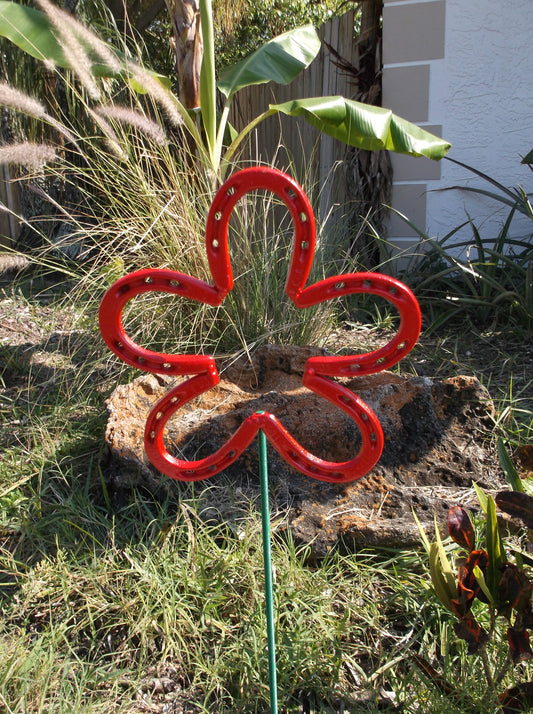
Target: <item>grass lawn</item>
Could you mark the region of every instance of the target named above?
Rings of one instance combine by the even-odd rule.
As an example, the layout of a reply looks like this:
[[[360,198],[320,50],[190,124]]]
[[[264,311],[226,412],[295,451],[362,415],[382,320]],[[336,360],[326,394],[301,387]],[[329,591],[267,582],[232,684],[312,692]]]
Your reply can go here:
[[[121,367],[99,339],[95,318],[77,302],[60,302],[54,289],[4,283],[0,295],[0,708],[4,712],[268,712],[268,670],[265,634],[260,516],[250,508],[239,524],[206,525],[192,488],[184,487],[180,503],[159,502],[146,492],[133,491],[118,503],[107,488],[101,469],[106,398],[117,383],[130,380],[133,372]],[[468,656],[452,627],[455,618],[438,603],[431,590],[425,551],[368,551],[351,554],[334,553],[321,564],[307,565],[305,551],[283,537],[284,513],[272,518],[278,643],[278,679],[280,712],[498,712],[495,689],[488,688],[477,658]],[[531,443],[533,428],[533,335],[524,332],[460,330],[450,320],[436,332],[424,332],[418,346],[402,364],[402,370],[428,376],[475,374],[489,389],[497,408],[495,434],[503,434],[513,453],[520,444]],[[495,668],[507,656],[503,630],[489,655]],[[525,662],[508,675],[499,690],[529,676]]]

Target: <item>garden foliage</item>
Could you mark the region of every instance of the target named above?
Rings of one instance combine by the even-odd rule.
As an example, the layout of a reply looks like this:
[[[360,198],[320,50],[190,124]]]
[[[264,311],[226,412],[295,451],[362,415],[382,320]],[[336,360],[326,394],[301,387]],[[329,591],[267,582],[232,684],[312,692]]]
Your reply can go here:
[[[226,99],[221,114],[217,114],[217,84],[215,76],[215,53],[211,1],[200,1],[201,24],[204,48],[200,81],[201,101],[199,111],[201,122],[170,91],[164,79],[155,77],[154,82],[162,82],[160,91],[128,60],[63,14],[64,24],[59,19],[59,11],[47,0],[39,0],[44,12],[9,2],[0,2],[0,33],[32,55],[75,71],[99,96],[91,74],[127,78],[135,88],[157,93],[173,106],[193,140],[203,167],[223,179],[236,152],[244,139],[260,121],[279,112],[294,116],[302,116],[320,130],[351,145],[369,149],[387,149],[412,155],[424,155],[438,160],[449,150],[449,144],[382,108],[365,105],[339,97],[300,100],[271,106],[234,137],[224,150],[230,101],[241,88],[271,81],[288,85],[318,54],[320,43],[312,25],[297,28],[267,42],[248,57],[225,69],[218,83],[218,88]]]
[[[484,516],[483,530],[484,540],[479,536],[468,512],[461,506],[452,506],[447,517],[447,532],[458,549],[454,552],[454,564],[450,559],[436,523],[435,528],[436,541],[431,544],[421,529],[421,533],[429,558],[429,568],[433,592],[441,602],[456,618],[453,628],[456,637],[465,643],[468,655],[479,657],[487,684],[485,704],[500,705],[504,712],[517,711],[529,711],[533,703],[533,681],[524,681],[504,690],[503,683],[509,669],[533,658],[530,637],[533,623],[531,559],[513,544],[509,536],[502,535],[502,528],[498,520],[497,508],[522,522],[523,539],[533,543],[533,496],[525,492],[532,490],[530,485],[519,478],[500,438],[498,448],[502,466],[515,490],[499,491],[494,498],[475,486]],[[416,657],[415,662],[433,684],[447,696],[458,699],[459,693],[451,682],[447,682],[423,657]],[[499,656],[501,629],[507,641],[507,655],[503,661]]]

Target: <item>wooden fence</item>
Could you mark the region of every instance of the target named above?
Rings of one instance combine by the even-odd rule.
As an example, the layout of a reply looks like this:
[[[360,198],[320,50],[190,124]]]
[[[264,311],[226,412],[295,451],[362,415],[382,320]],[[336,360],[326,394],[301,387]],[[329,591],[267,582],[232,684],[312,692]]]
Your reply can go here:
[[[309,177],[319,190],[313,198],[317,212],[324,217],[334,203],[341,203],[347,198],[343,171],[334,171],[336,166],[341,168],[346,154],[346,145],[319,132],[302,119],[275,115],[259,124],[252,134],[248,145],[241,157],[242,161],[271,163],[282,170],[292,167],[295,178]],[[295,99],[324,96],[342,95],[349,98],[356,93],[357,87],[355,77],[337,66],[337,57],[328,49],[327,44],[345,61],[353,66],[357,66],[357,49],[354,34],[354,13],[350,12],[341,17],[333,19],[319,29],[322,46],[319,54],[307,70],[303,72],[288,86],[270,84],[254,86],[242,90],[234,97],[230,119],[234,127],[240,130],[271,105]]]
[[[12,183],[10,175],[9,168],[6,164],[5,166],[0,167],[0,249],[13,247],[19,233],[20,227],[19,223],[14,214],[18,213],[19,206],[18,195],[18,187]]]

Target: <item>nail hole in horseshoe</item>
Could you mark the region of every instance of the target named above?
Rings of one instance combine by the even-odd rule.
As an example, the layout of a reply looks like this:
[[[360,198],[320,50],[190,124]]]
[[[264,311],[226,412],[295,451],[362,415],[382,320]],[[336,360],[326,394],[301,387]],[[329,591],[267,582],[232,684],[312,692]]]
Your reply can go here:
[[[216,239],[215,238],[212,242],[212,247],[216,249],[217,248],[219,247],[219,241]]]
[[[151,284],[153,283],[153,279],[150,277],[146,277],[144,280],[145,284]]]
[[[174,279],[169,281],[169,284],[171,287],[178,288],[180,287],[180,282]]]
[[[307,222],[308,218],[306,213],[302,212],[300,214],[300,219],[302,223],[303,223]]]
[[[218,211],[214,213],[214,218],[216,221],[220,221],[222,217],[222,212],[220,211]]]

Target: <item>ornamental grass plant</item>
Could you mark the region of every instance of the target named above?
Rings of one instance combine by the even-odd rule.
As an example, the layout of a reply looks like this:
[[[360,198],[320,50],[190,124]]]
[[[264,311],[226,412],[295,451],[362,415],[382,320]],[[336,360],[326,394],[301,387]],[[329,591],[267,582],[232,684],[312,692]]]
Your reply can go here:
[[[104,289],[119,277],[135,269],[150,267],[171,268],[209,282],[210,275],[205,248],[205,221],[215,191],[204,173],[191,172],[192,157],[181,133],[171,139],[154,141],[155,130],[162,126],[149,118],[142,104],[128,110],[110,105],[96,111],[88,108],[81,94],[76,97],[78,113],[85,111],[89,119],[96,117],[96,136],[79,136],[76,141],[82,153],[69,151],[66,157],[46,169],[46,184],[61,187],[62,194],[73,198],[67,208],[59,203],[52,190],[38,188],[45,174],[27,169],[40,158],[26,141],[26,171],[19,181],[39,193],[51,214],[42,228],[43,220],[27,220],[27,230],[40,245],[30,257],[41,275],[52,274],[72,287],[67,300],[83,296],[87,313],[95,314]],[[155,349],[226,351],[242,349],[258,340],[304,343],[315,342],[331,322],[332,312],[322,306],[298,312],[283,292],[292,235],[290,216],[283,205],[274,210],[275,197],[258,194],[241,199],[230,224],[230,249],[236,288],[222,307],[216,308],[161,296],[145,296],[126,312],[125,321],[138,340],[149,340]],[[319,248],[315,257],[316,275],[324,275],[323,251]],[[60,222],[67,230],[59,232],[56,226]]]

